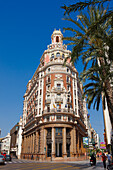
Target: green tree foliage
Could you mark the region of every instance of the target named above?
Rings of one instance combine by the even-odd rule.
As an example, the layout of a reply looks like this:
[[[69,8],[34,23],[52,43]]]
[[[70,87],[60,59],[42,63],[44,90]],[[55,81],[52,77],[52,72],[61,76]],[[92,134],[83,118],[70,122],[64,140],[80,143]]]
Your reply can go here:
[[[113,106],[113,89],[111,84],[112,84],[112,75],[111,69],[113,61],[113,50],[112,46],[113,42],[113,15],[112,11],[109,11],[107,7],[105,9],[103,5],[104,1],[106,0],[100,1],[94,0],[90,1],[80,2],[75,4],[68,7],[64,6],[65,12],[66,13],[71,14],[69,13],[73,11],[80,10],[78,15],[77,16],[77,20],[71,18],[69,15],[64,18],[68,21],[74,24],[73,29],[72,27],[64,28],[64,30],[73,32],[73,35],[69,37],[64,37],[63,39],[69,41],[68,45],[73,45],[72,53],[71,56],[71,60],[73,63],[79,59],[81,57],[84,65],[84,69],[81,75],[82,80],[86,81],[86,79],[90,81],[90,83],[87,83],[84,87],[85,91],[85,95],[87,95],[87,101],[89,109],[91,105],[92,104],[98,111],[99,107],[101,98],[102,98],[103,104],[103,109],[105,109],[105,100],[107,101],[110,117],[113,124],[113,112],[112,114]],[[87,6],[87,10],[85,11],[81,10]]]

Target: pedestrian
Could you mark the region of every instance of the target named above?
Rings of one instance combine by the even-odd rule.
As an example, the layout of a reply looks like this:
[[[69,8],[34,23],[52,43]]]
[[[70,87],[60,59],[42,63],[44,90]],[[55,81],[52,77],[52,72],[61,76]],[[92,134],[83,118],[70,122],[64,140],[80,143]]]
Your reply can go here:
[[[103,152],[102,157],[102,159],[104,167],[105,170],[106,168],[106,158],[107,158],[105,154]]]
[[[108,161],[108,165],[112,164],[111,163],[111,155],[109,151],[107,155]]]

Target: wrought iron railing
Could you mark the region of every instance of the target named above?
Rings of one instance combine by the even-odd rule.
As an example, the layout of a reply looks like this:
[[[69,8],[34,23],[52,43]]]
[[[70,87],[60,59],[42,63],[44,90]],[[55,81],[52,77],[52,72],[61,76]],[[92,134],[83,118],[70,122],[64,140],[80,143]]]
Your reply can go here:
[[[55,102],[58,103],[59,102],[63,102],[63,98],[55,98]]]
[[[45,102],[47,104],[51,103],[51,99],[46,99]]]
[[[71,108],[70,110],[66,109],[60,109],[54,108],[56,109],[50,109],[49,111],[47,110],[44,111],[44,114],[51,113],[62,113],[60,112],[67,113],[73,113],[73,110]]]

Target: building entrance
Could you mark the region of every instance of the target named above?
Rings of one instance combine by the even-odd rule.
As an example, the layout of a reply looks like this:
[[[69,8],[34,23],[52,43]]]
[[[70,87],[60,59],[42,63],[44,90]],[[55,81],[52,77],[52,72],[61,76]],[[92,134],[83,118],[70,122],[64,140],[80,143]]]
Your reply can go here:
[[[62,143],[56,143],[56,157],[62,157]]]
[[[62,133],[62,128],[55,128],[55,153],[56,157],[62,157],[62,142],[63,144],[62,140],[63,142]]]

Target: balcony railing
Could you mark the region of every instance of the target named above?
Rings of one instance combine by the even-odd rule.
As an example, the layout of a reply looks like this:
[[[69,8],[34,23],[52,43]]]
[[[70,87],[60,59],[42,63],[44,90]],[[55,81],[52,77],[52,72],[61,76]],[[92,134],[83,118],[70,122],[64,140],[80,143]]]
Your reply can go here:
[[[51,82],[51,78],[50,80],[46,80],[46,84],[52,83]]]
[[[63,98],[56,98],[55,100],[55,104],[56,103],[62,102],[61,103],[63,102]]]
[[[30,118],[33,114],[33,112],[31,112],[28,116],[27,118]]]
[[[44,114],[51,113],[73,113],[73,110],[72,109],[68,110],[70,109],[59,109],[55,108],[55,109],[46,110],[45,109]]]
[[[45,104],[50,104],[51,103],[51,99],[46,99],[45,102]]]
[[[61,93],[62,90],[63,92],[63,88],[59,87],[56,87],[55,90],[57,93]]]
[[[71,84],[71,81],[70,80],[65,82],[68,84]]]
[[[25,125],[26,126],[34,120],[35,118],[34,117],[32,118],[28,121],[27,122]]]
[[[72,100],[71,99],[67,99],[67,103],[72,103]]]

